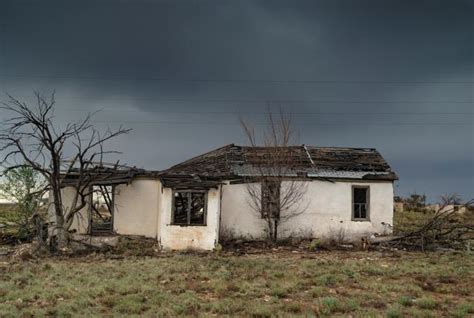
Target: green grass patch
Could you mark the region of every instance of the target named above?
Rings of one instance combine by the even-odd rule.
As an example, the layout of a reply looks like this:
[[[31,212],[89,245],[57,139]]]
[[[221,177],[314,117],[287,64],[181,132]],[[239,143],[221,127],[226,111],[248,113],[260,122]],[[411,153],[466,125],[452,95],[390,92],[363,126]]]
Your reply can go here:
[[[343,316],[366,317],[444,316],[469,317],[473,315],[472,294],[474,260],[472,256],[460,253],[440,254],[402,253],[396,258],[378,253],[356,252],[337,252],[333,253],[318,253],[316,258],[307,259],[296,255],[275,256],[270,254],[240,257],[232,256],[167,254],[160,258],[142,257],[132,257],[121,260],[94,259],[90,257],[67,259],[50,259],[37,262],[16,264],[0,263],[0,317],[45,316],[224,316],[230,315],[260,317],[285,316]]]
[[[428,297],[424,297],[416,301],[417,306],[422,309],[434,309],[439,306],[438,302],[432,298]]]

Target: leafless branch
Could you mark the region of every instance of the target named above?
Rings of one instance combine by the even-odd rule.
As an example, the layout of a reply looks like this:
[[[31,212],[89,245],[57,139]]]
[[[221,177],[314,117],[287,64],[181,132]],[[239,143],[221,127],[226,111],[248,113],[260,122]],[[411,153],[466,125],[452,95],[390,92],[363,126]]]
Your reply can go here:
[[[273,241],[277,241],[278,233],[278,226],[288,220],[304,213],[307,207],[302,204],[307,188],[306,183],[297,180],[294,170],[295,165],[292,146],[296,144],[295,132],[293,128],[291,115],[285,113],[280,106],[277,116],[273,113],[269,104],[267,114],[267,125],[262,134],[262,143],[260,147],[255,127],[241,117],[240,122],[244,132],[250,144],[253,148],[256,165],[256,170],[253,176],[246,181],[249,205],[256,213],[264,219],[267,225],[268,238]]]
[[[2,161],[7,170],[26,165],[41,173],[47,182],[48,188],[52,196],[58,231],[61,241],[65,240],[74,216],[87,205],[91,186],[98,181],[102,181],[106,178],[114,175],[114,169],[109,169],[107,174],[97,172],[102,166],[105,155],[119,153],[114,150],[106,150],[105,145],[108,141],[131,131],[122,127],[115,130],[108,129],[103,135],[91,125],[91,119],[95,113],[86,116],[83,120],[73,123],[69,123],[62,129],[54,125],[54,116],[55,96],[54,91],[48,98],[35,91],[35,104],[31,106],[8,94],[7,102],[2,102],[0,108],[12,115],[3,122],[3,128],[0,132],[0,151],[4,153]],[[75,194],[70,207],[66,208],[63,204],[62,190],[65,178],[69,180],[67,186],[74,188]]]

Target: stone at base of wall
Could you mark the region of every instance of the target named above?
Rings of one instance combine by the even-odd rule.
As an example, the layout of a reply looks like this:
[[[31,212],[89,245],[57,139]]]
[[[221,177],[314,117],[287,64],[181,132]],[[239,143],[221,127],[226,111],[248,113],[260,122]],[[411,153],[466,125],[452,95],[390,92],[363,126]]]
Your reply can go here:
[[[107,247],[107,246],[114,247],[118,245],[119,241],[119,236],[114,235],[106,236],[93,236],[85,234],[73,234],[72,239],[81,243],[100,248]]]

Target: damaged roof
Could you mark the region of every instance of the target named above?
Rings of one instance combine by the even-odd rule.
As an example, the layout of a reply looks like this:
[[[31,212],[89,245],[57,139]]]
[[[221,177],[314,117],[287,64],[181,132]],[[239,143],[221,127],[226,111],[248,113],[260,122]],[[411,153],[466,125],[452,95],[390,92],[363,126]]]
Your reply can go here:
[[[95,185],[114,185],[130,183],[134,178],[144,176],[158,176],[160,172],[154,171],[149,171],[133,167],[119,166],[98,164],[84,171],[81,171],[77,168],[73,168],[63,172],[61,176],[61,186],[76,186],[79,178],[82,176],[82,184],[89,182]]]
[[[230,144],[178,164],[160,173],[160,177],[166,186],[175,187],[185,181],[194,184],[201,182],[206,183],[206,187],[217,184],[225,179],[236,179],[255,176],[260,176],[273,169],[272,167],[265,167],[270,161],[272,166],[281,165],[284,176],[292,177],[343,179],[384,180],[392,181],[399,179],[377,149],[369,148],[342,148],[332,147],[294,146],[281,148],[267,147],[252,147]]]

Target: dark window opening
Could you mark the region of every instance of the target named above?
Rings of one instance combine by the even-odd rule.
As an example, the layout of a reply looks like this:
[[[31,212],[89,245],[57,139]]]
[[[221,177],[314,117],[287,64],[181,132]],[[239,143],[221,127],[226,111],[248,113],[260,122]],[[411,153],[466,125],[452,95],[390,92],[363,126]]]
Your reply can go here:
[[[110,185],[107,186],[103,185],[98,186],[92,186],[90,222],[90,228],[91,234],[108,234],[113,233],[113,224],[114,202],[114,186]]]
[[[267,218],[269,215],[271,218],[280,219],[280,182],[274,181],[264,181],[262,184],[261,206],[262,204],[261,210],[262,218]]]
[[[207,195],[205,192],[181,191],[177,191],[173,193],[174,206],[172,224],[177,225],[206,225],[206,217]]]
[[[353,187],[353,220],[369,220],[369,187]]]

